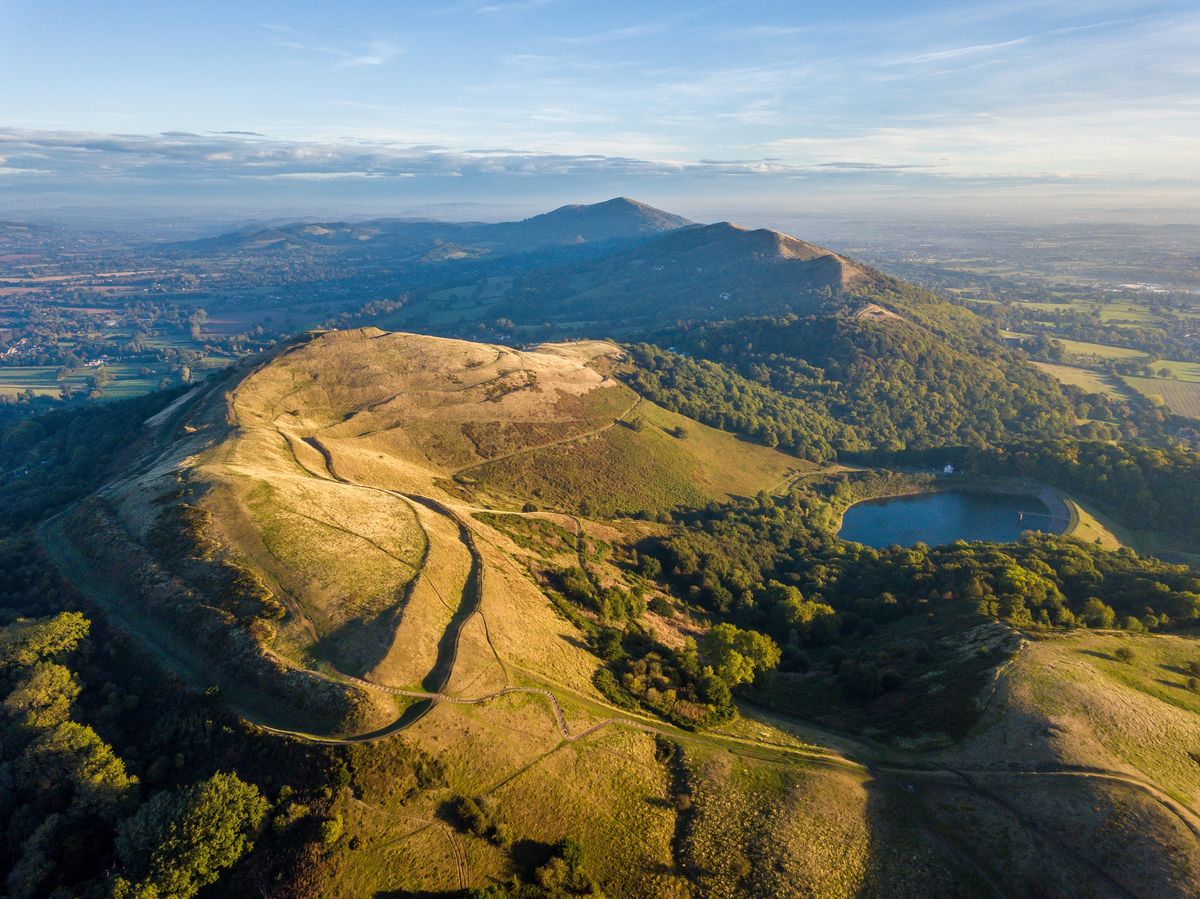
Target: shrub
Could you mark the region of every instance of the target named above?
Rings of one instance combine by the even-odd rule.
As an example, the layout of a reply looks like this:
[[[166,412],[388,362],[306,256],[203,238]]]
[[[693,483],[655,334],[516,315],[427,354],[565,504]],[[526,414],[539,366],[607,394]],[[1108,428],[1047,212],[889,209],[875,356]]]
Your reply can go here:
[[[506,848],[512,844],[511,828],[499,818],[499,810],[493,803],[481,797],[458,796],[452,803],[452,812],[464,828],[475,836],[489,841],[502,848]]]

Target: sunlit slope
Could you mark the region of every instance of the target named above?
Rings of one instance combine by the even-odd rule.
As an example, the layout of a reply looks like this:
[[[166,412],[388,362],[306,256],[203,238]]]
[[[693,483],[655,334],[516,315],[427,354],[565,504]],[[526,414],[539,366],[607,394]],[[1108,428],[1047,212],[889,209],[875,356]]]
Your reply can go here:
[[[280,647],[304,662],[329,660],[343,670],[389,676],[403,684],[417,684],[436,659],[437,645],[468,579],[470,559],[456,538],[457,524],[420,502],[421,497],[463,508],[539,504],[573,511],[590,505],[596,512],[666,507],[773,488],[800,462],[778,452],[742,442],[648,403],[606,373],[621,355],[616,346],[598,341],[545,346],[530,351],[367,329],[329,333],[283,354],[245,379],[231,395],[229,406],[237,427],[231,439],[197,466],[196,473],[218,487],[208,498],[227,544],[268,573],[299,607],[281,631]],[[564,652],[557,618],[537,650],[530,650],[529,623],[550,615],[545,598],[499,553],[480,541],[474,548],[489,571],[482,591],[513,581],[492,613],[492,634],[528,666],[575,673],[580,685],[587,684],[595,662],[576,651]],[[476,621],[463,626],[462,645],[488,654]]]
[[[529,500],[573,511],[584,498],[598,511],[632,511],[755,493],[778,485],[802,463],[782,453],[742,441],[659,408],[606,374],[622,355],[613,344],[596,341],[541,346],[532,351],[367,329],[326,335],[283,356],[248,379],[237,391],[232,407],[240,425],[282,435],[298,465],[310,472],[323,473],[327,454],[339,479],[394,490],[436,489],[446,497],[521,504]]]
[[[388,688],[479,697],[514,684],[515,668],[594,695],[591,678],[599,661],[582,646],[527,571],[496,543],[500,538],[471,516],[478,509],[542,509],[599,515],[659,509],[777,488],[805,464],[776,451],[745,443],[646,402],[609,374],[624,354],[609,342],[583,342],[539,347],[532,351],[365,329],[324,334],[281,351],[252,370],[237,372],[181,409],[159,438],[160,454],[104,492],[118,521],[138,547],[156,553],[161,577],[176,577],[185,596],[226,616],[230,628],[242,627],[275,663],[354,691],[356,676]],[[368,688],[372,720],[386,725],[392,700]]]
[[[977,697],[986,710],[963,742],[868,744],[753,709],[706,731],[684,731],[642,709],[620,707],[593,685],[600,659],[589,650],[586,607],[553,604],[556,571],[575,566],[599,584],[619,582],[639,539],[670,524],[611,514],[776,488],[803,464],[781,453],[748,444],[641,400],[612,376],[621,350],[603,341],[544,346],[529,351],[364,329],[322,335],[215,381],[148,428],[146,456],[46,539],[67,575],[180,677],[219,696],[252,720],[300,738],[358,742],[353,787],[335,799],[348,837],[325,850],[316,895],[457,891],[530,874],[540,854],[569,834],[586,845],[589,869],[611,895],[739,896],[1196,895],[1200,890],[1199,825],[1189,808],[1200,789],[1200,695],[1187,685],[1194,640],[1083,631],[1039,640],[992,623],[1006,637],[984,645],[956,632],[926,634],[996,669],[997,689]],[[446,810],[464,795],[493,802],[513,845],[454,829]],[[648,610],[641,621],[677,645],[704,625]],[[424,789],[409,791],[405,758],[420,751],[434,757]],[[941,687],[956,669],[929,685],[934,702],[970,702],[974,696]],[[918,641],[889,638],[882,627],[878,652],[921,651]],[[849,719],[830,715],[821,725],[850,731]],[[834,691],[821,711],[838,710],[842,696]]]

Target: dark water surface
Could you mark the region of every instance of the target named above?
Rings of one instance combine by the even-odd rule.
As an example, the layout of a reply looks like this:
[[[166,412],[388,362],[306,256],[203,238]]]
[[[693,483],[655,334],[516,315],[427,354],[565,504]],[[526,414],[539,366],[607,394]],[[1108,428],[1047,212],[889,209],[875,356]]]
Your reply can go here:
[[[1048,516],[1049,509],[1035,496],[948,491],[865,501],[847,509],[839,536],[843,539],[879,548],[895,545],[907,546],[920,542],[933,546],[950,543],[956,540],[1009,542],[1017,540],[1021,532],[1027,530],[1058,531]],[[1022,522],[1019,513],[1026,513]]]

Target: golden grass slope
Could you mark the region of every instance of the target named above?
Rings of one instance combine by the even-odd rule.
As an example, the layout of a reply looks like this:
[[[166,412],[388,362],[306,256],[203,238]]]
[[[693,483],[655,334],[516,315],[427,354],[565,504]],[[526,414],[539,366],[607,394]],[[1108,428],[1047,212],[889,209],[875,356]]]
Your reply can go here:
[[[389,778],[337,798],[348,836],[331,848],[320,895],[357,896],[392,891],[435,892],[487,886],[517,873],[522,847],[576,835],[588,849],[588,868],[610,895],[721,896],[1129,895],[1186,896],[1200,893],[1200,826],[1192,809],[1200,795],[1200,696],[1187,688],[1185,671],[1197,644],[1191,639],[1083,632],[1029,642],[1003,673],[980,726],[959,746],[925,754],[880,749],[771,719],[737,720],[715,733],[685,733],[641,713],[612,708],[591,685],[598,660],[544,596],[518,551],[522,533],[498,520],[540,521],[555,560],[572,561],[573,543],[617,542],[656,524],[636,521],[582,522],[561,511],[517,512],[525,499],[574,513],[578,490],[600,513],[624,508],[639,495],[652,507],[774,488],[802,466],[788,456],[744,443],[646,403],[607,374],[619,349],[591,341],[524,351],[371,330],[320,335],[180,407],[156,455],[104,492],[133,539],[149,544],[159,513],[182,497],[212,512],[211,534],[219,554],[251,567],[288,608],[268,648],[306,676],[369,693],[373,719],[354,730],[332,721],[321,734],[348,740],[387,731],[417,699],[438,699],[399,736],[361,747],[381,760],[411,744],[438,757],[445,781],[414,796],[393,794]],[[451,827],[444,809],[463,795],[495,799],[517,840],[512,853]],[[1133,662],[1118,661],[1117,647],[1132,647]]]
[[[212,514],[206,536],[219,557],[250,567],[287,610],[282,619],[259,630],[276,656],[326,677],[348,675],[407,690],[445,689],[462,696],[481,696],[531,677],[546,677],[591,696],[596,658],[583,649],[570,624],[556,614],[527,569],[495,544],[503,538],[471,515],[477,509],[521,507],[526,501],[575,511],[580,497],[592,497],[595,513],[690,504],[777,487],[803,464],[774,450],[753,446],[645,402],[609,374],[622,352],[613,344],[589,340],[526,350],[366,329],[326,333],[283,350],[239,378],[179,409],[182,423],[157,459],[109,491],[133,537],[147,541],[162,509],[185,494]]]
[[[1196,812],[1200,786],[1200,696],[1187,686],[1187,663],[1200,659],[1200,644],[1188,637],[1080,631],[1027,641],[1002,678],[981,723],[964,743],[938,758],[978,790],[969,801],[959,798],[959,811],[981,821],[983,806],[991,806],[995,828],[981,826],[971,833],[980,850],[1007,843],[997,835],[1036,827],[1055,853],[1095,881],[1108,884],[1114,894],[1184,896],[1200,893],[1200,817]],[[1012,846],[1008,869],[1032,883],[1044,878],[1044,867],[1029,868],[1030,860]],[[1119,648],[1132,654],[1127,662],[1116,655]],[[1065,882],[1057,892],[1068,892]]]

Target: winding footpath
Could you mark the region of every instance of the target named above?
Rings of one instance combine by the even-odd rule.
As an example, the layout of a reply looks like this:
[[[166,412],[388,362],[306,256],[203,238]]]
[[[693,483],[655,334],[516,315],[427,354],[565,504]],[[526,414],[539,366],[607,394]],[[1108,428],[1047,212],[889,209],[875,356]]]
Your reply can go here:
[[[559,749],[612,726],[738,751],[784,757],[794,762],[841,768],[902,794],[941,789],[964,790],[1010,811],[1033,834],[1094,873],[1117,895],[1135,895],[1111,874],[1051,834],[986,782],[990,778],[1090,778],[1139,790],[1181,823],[1193,837],[1200,841],[1200,819],[1192,808],[1173,799],[1154,783],[1123,771],[1063,766],[1033,769],[969,768],[903,763],[854,740],[836,735],[829,743],[831,749],[756,740],[727,733],[692,733],[635,713],[625,712],[592,698],[577,697],[583,705],[612,713],[573,733],[557,692],[541,687],[510,685],[478,697],[455,696],[447,690],[458,656],[463,629],[478,614],[488,643],[508,680],[508,669],[492,642],[483,608],[485,561],[477,542],[475,529],[465,514],[434,497],[359,484],[338,475],[332,453],[316,435],[302,439],[321,455],[328,478],[356,488],[378,491],[417,504],[452,521],[471,562],[457,609],[443,599],[453,615],[438,645],[436,658],[419,691],[390,686],[337,671],[305,670],[313,676],[365,690],[417,701],[386,726],[366,733],[336,736],[324,736],[267,724],[257,715],[242,715],[265,731],[315,743],[348,744],[375,742],[401,732],[441,705],[480,706],[511,696],[528,696],[547,703],[560,738]],[[92,575],[62,527],[66,512],[44,523],[38,533],[41,544],[69,580],[159,658],[163,665],[186,671],[197,664],[177,636],[155,622],[125,614],[124,599]],[[993,892],[1004,896],[1004,876],[928,818],[918,797],[919,826],[952,853],[965,859]],[[447,832],[461,887],[466,888],[469,879],[466,855],[452,832]],[[987,703],[991,705],[1000,682],[1017,659],[1016,655],[996,673]],[[577,550],[583,562],[583,524],[575,517]],[[620,417],[592,434],[611,428],[636,408],[637,402]],[[791,729],[804,736],[803,724]]]

